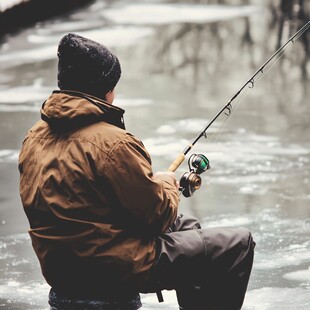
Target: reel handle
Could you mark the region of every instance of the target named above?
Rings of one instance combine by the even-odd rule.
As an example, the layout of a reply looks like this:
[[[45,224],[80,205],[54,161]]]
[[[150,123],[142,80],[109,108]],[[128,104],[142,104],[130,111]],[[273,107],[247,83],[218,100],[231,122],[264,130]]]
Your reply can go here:
[[[181,165],[185,158],[185,157],[184,153],[182,153],[177,156],[177,157],[170,166],[169,165],[168,171],[173,172],[175,172],[180,165]]]

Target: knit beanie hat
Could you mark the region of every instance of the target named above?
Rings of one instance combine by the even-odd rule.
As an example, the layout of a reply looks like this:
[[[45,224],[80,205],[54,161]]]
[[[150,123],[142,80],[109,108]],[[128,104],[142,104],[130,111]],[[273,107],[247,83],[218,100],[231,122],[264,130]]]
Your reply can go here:
[[[69,33],[60,40],[57,54],[59,59],[58,66],[58,85],[61,90],[74,90],[82,92],[101,98],[105,99],[105,94],[112,90],[118,82],[121,75],[121,68],[118,58],[106,47],[99,43],[75,34]]]

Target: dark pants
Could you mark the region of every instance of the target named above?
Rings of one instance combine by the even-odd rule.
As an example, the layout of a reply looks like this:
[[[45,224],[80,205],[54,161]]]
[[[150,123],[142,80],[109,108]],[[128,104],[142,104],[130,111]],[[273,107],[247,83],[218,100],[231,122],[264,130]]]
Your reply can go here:
[[[158,258],[149,283],[149,287],[145,287],[147,292],[155,289],[151,287],[157,282],[157,290],[176,289],[180,309],[193,310],[237,310],[241,309],[244,299],[252,267],[255,244],[249,231],[244,228],[209,228],[201,229],[199,223],[196,219],[187,216],[179,215],[177,219],[168,232],[158,239]]]
[[[240,310],[243,303],[252,267],[255,244],[249,231],[244,228],[209,228],[201,229],[200,224],[195,218],[179,215],[174,223],[167,232],[157,239],[157,260],[149,280],[139,291],[145,293],[158,292],[162,290],[176,290],[180,309],[189,310]],[[50,294],[51,310],[66,309],[102,309],[100,300],[75,300]],[[83,304],[82,308],[78,308],[78,303]]]

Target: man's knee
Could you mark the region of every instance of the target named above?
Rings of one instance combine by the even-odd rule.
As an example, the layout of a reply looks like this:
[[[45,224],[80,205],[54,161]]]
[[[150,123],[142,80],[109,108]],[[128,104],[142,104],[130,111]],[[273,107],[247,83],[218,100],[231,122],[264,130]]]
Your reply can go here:
[[[239,228],[218,227],[213,228],[207,228],[199,230],[200,233],[205,244],[206,254],[212,262],[220,257],[230,254],[234,256],[242,254],[253,250],[255,244],[253,240],[252,235],[249,230],[245,228]]]
[[[231,265],[230,270],[242,271],[239,273],[243,275],[248,279],[251,271],[254,257],[254,251],[255,243],[251,233],[248,229],[244,228],[235,228],[235,247],[230,250],[227,255],[229,258]]]
[[[231,233],[231,246],[227,248],[228,252],[236,253],[235,254],[236,258],[236,262],[239,261],[241,262],[249,256],[253,258],[255,243],[253,239],[251,232],[246,228],[240,227],[238,228],[234,228]]]
[[[241,228],[236,228],[236,236],[240,238],[240,242],[245,246],[243,247],[250,249],[254,249],[255,245],[255,243],[252,236],[251,232],[246,228],[240,227]]]

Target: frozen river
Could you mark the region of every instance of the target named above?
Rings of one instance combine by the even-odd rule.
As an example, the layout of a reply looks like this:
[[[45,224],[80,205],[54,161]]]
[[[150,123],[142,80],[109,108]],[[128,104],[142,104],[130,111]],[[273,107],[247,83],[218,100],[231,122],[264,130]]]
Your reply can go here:
[[[56,86],[57,43],[64,34],[72,32],[100,41],[116,52],[122,64],[123,74],[117,90],[115,104],[125,109],[125,120],[127,129],[142,139],[153,158],[154,170],[165,170],[174,159],[253,73],[275,50],[278,30],[272,23],[272,8],[257,1],[221,1],[221,5],[202,4],[197,1],[171,1],[97,1],[87,8],[40,24],[4,38],[0,48],[0,229],[0,308],[14,310],[48,309],[47,296],[49,289],[42,277],[27,234],[28,225],[19,199],[17,162],[18,152],[26,132],[38,118],[41,104]],[[203,186],[191,199],[181,198],[180,212],[192,214],[200,219],[204,227],[219,226],[244,226],[251,230],[257,245],[253,271],[243,310],[310,310],[310,131],[309,80],[305,79],[306,65],[310,74],[309,62],[304,62],[303,40],[299,39],[255,87],[244,92],[236,102],[230,117],[224,116],[210,128],[208,139],[201,139],[192,151],[205,154],[209,158],[212,168],[203,175]],[[174,292],[164,292],[165,303],[159,305],[155,295],[142,295],[143,310],[156,309],[178,310]],[[188,168],[185,162],[177,172],[178,177]],[[245,5],[230,6],[231,2]]]

